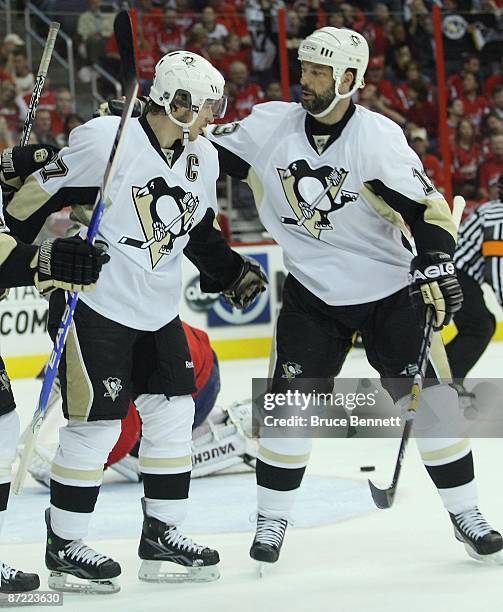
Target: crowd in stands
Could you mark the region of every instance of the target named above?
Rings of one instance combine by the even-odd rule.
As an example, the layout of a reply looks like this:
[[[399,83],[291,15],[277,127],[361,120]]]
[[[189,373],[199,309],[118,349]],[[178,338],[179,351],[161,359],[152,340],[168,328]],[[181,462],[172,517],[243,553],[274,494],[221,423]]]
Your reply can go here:
[[[298,102],[300,72],[297,51],[300,41],[317,27],[328,25],[355,29],[367,37],[371,52],[365,88],[359,91],[354,101],[390,118],[401,126],[437,187],[444,190],[445,180],[439,144],[438,106],[432,9],[430,0],[358,0],[351,3],[341,0],[133,0],[129,5],[135,9],[133,24],[137,42],[138,70],[143,93],[148,93],[156,63],[165,53],[182,48],[201,54],[214,64],[225,76],[228,107],[225,122],[243,119],[258,102],[283,99],[279,68],[277,10],[285,8],[287,21],[287,51],[289,63],[290,99]],[[496,179],[503,169],[503,0],[443,0],[442,23],[447,75],[448,121],[453,191],[476,203],[496,198]],[[118,74],[118,52],[113,35],[113,19],[119,3],[112,0],[36,0],[35,4],[52,18],[56,17],[74,39],[81,83],[89,81],[93,65],[97,63],[113,74]],[[33,72],[27,62],[23,40],[16,34],[9,34],[0,48],[0,146],[6,146],[17,138],[34,82]],[[68,89],[58,88],[54,92],[47,85],[34,127],[34,139],[60,145],[66,144],[70,130],[84,120],[76,114],[75,103]]]

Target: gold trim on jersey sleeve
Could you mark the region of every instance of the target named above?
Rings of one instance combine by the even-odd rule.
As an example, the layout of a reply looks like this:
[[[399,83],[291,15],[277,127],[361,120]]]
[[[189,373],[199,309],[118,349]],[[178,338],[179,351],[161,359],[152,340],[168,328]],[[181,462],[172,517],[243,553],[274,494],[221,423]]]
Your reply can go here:
[[[42,188],[33,176],[29,176],[23,186],[13,197],[11,201],[7,206],[7,210],[10,216],[20,221],[24,221],[31,217],[34,213],[42,208],[46,203],[53,196]]]
[[[360,193],[371,205],[381,217],[391,223],[396,227],[410,240],[411,238],[411,234],[401,215],[395,210],[380,196],[374,193],[371,189],[365,186],[361,189]]]
[[[244,182],[248,184],[252,191],[254,198],[255,204],[257,209],[260,209],[264,195],[264,187],[262,182],[253,167],[250,167],[247,177]]]
[[[10,234],[0,233],[0,266],[3,265],[17,245],[16,241]]]
[[[424,204],[426,207],[424,218],[425,222],[439,227],[449,233],[453,238],[456,243],[457,240],[458,229],[452,217],[452,213],[446,200],[442,197],[427,197],[417,202],[420,204]]]

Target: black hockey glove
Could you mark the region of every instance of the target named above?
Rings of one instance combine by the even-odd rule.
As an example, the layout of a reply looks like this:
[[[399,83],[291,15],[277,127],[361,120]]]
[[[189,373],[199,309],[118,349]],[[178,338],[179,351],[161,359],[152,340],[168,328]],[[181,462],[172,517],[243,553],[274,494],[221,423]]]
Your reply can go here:
[[[242,267],[238,276],[234,282],[223,292],[223,297],[229,304],[235,308],[244,310],[252,303],[259,293],[265,291],[268,280],[259,264],[252,260],[243,257]]]
[[[121,116],[124,108],[125,99],[124,97],[119,99],[110,99],[102,103],[94,113],[93,117],[111,116]],[[131,117],[135,118],[140,117],[143,113],[147,99],[143,97],[140,97],[135,100]]]
[[[35,269],[35,285],[39,291],[43,292],[57,288],[72,291],[88,291],[94,289],[103,265],[109,261],[110,257],[106,252],[107,245],[101,241],[91,245],[76,235],[75,237],[53,240],[45,240],[40,246],[37,253],[31,262],[31,268]]]
[[[436,251],[428,251],[423,254],[415,257],[411,263],[409,278],[409,292],[414,305],[418,307],[433,306],[435,313],[435,330],[439,330],[450,322],[453,315],[461,309],[463,298],[462,290],[457,278],[454,263],[448,254]]]
[[[57,156],[59,149],[50,145],[41,145],[35,144],[24,146],[25,147],[17,146],[3,150],[1,157],[1,163],[2,181],[9,182],[16,178],[24,178],[40,169],[47,164]]]

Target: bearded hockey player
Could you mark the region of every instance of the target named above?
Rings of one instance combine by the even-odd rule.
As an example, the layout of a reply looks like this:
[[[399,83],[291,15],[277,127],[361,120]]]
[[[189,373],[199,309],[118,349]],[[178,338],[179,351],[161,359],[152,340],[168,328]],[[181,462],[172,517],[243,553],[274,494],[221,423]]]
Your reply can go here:
[[[144,519],[138,552],[142,561],[139,578],[148,581],[215,580],[218,576],[219,553],[190,540],[178,529],[186,514],[191,468],[191,437],[195,406],[191,395],[195,389],[193,365],[178,312],[181,289],[181,261],[184,252],[199,266],[202,290],[222,293],[234,307],[246,307],[265,286],[266,279],[258,266],[229,249],[216,224],[216,181],[219,173],[217,153],[207,140],[198,136],[204,127],[225,110],[224,79],[203,57],[187,52],[172,52],[159,60],[145,113],[130,123],[110,194],[111,205],[100,226],[99,237],[109,244],[111,259],[94,297],[80,300],[60,368],[63,408],[68,425],[60,430],[59,446],[52,465],[50,509],[46,512],[47,532],[46,565],[50,571],[49,586],[54,589],[109,593],[118,591],[119,563],[83,543],[102,482],[103,465],[119,436],[121,419],[127,414],[130,397],[138,396],[143,429],[139,457],[144,488]],[[75,129],[56,161],[29,178],[7,207],[6,213],[26,239],[32,240],[44,215],[69,204],[81,204],[94,200],[119,119],[115,117],[99,117]],[[54,335],[64,307],[64,295],[60,291],[50,296],[49,331]],[[174,562],[183,573],[161,572],[163,561]],[[87,218],[80,207],[73,211],[82,222]]]
[[[366,40],[356,31],[327,27],[316,31],[302,42],[298,51],[301,64],[301,103],[272,102],[256,105],[249,117],[237,123],[215,126],[208,135],[218,150],[222,170],[248,183],[254,191],[261,222],[284,251],[284,263],[289,273],[284,286],[282,307],[276,326],[272,390],[282,390],[288,367],[296,372],[292,379],[301,387],[303,378],[319,379],[321,392],[331,391],[333,377],[339,373],[351,345],[352,334],[359,329],[370,364],[379,372],[394,400],[406,409],[423,332],[425,305],[435,308],[435,327],[440,330],[461,307],[462,294],[452,262],[456,233],[448,204],[427,177],[418,157],[408,146],[401,129],[390,120],[353,103],[351,97],[363,84],[369,54]],[[416,430],[423,429],[417,440],[422,459],[452,521],[455,535],[472,557],[489,563],[502,561],[502,536],[492,529],[478,510],[470,440],[450,435],[449,422],[459,411],[456,391],[437,382],[440,360],[432,355],[423,392],[425,408],[419,408]],[[249,554],[254,560],[271,563],[277,561],[311,449],[310,439],[286,437],[262,438],[257,461],[258,509],[257,531]],[[435,437],[431,423],[436,422],[449,433]],[[407,227],[414,238],[418,256],[412,254]],[[420,309],[419,318],[408,293]]]
[[[9,233],[2,216],[2,194],[0,190],[0,291],[5,298],[7,288],[33,285],[42,292],[57,288],[73,291],[87,291],[94,288],[103,264],[109,260],[109,256],[96,246],[92,246],[79,238],[57,239],[53,241],[46,240],[39,247],[20,243]],[[9,496],[12,464],[16,456],[16,448],[19,435],[19,420],[9,378],[3,361],[0,356],[0,529],[5,516]],[[22,148],[17,146],[2,153],[0,178],[3,185],[19,182],[21,178],[40,168],[49,161],[50,151],[42,146],[30,145]],[[19,571],[0,561],[0,593],[31,591],[38,588],[40,583],[38,575]]]

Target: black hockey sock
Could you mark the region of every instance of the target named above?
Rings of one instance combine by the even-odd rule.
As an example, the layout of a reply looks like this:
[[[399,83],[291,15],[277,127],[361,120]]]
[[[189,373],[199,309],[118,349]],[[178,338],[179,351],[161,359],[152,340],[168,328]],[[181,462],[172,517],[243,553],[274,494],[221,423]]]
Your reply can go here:
[[[94,509],[100,490],[100,486],[77,486],[65,485],[51,478],[51,484],[50,488],[51,496],[51,505],[64,511],[79,513],[92,513]]]
[[[142,477],[143,481],[145,498],[150,499],[169,500],[188,499],[190,483],[190,471],[177,474],[153,474],[142,472]]]
[[[269,489],[281,491],[288,491],[296,489],[300,487],[305,471],[305,467],[292,469],[275,467],[257,459],[256,466],[256,473],[257,485]]]
[[[431,466],[425,465],[427,471],[434,483],[437,489],[448,489],[465,485],[473,481],[474,477],[474,469],[472,452],[471,451],[463,457],[454,461],[440,465]]]

